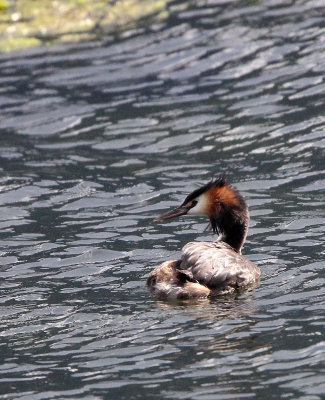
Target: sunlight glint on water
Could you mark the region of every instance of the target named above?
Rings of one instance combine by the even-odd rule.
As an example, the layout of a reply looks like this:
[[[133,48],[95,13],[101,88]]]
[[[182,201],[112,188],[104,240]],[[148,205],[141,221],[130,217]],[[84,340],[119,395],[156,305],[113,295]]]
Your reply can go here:
[[[0,153],[1,295],[0,299],[1,393],[8,399],[122,399],[266,399],[322,400],[324,395],[324,231],[325,148],[324,89],[324,5],[318,1],[296,1],[291,2],[269,1],[247,2],[218,1],[171,4],[166,24],[136,29],[119,39],[34,50],[27,53],[0,56],[1,71],[0,80]],[[182,245],[191,240],[214,240],[213,234],[204,231],[206,220],[192,217],[157,225],[152,219],[178,203],[199,184],[225,171],[250,204],[251,224],[244,253],[263,270],[259,288],[238,296],[173,304],[155,300],[147,293],[145,278],[159,262],[179,257]]]

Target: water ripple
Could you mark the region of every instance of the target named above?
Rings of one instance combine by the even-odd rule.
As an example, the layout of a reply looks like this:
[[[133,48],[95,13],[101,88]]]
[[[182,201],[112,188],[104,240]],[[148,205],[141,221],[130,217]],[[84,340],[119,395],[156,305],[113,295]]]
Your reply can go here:
[[[1,72],[0,223],[2,230],[0,298],[1,394],[8,399],[83,399],[124,398],[201,399],[280,398],[318,400],[323,399],[324,321],[324,178],[324,30],[322,1],[263,1],[252,3],[224,1],[170,3],[167,22],[96,41],[0,56]],[[243,252],[263,269],[260,286],[253,291],[234,296],[190,302],[168,303],[152,299],[144,286],[147,275],[158,262],[179,257],[180,247],[190,240],[212,240],[211,232],[203,232],[207,221],[190,217],[157,225],[152,218],[181,202],[189,191],[224,171],[248,200],[251,215],[250,230]]]

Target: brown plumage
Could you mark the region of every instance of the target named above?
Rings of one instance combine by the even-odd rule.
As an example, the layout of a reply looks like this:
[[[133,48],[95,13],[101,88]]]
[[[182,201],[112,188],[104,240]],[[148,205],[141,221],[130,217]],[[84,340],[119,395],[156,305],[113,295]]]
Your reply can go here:
[[[257,283],[260,276],[260,269],[240,253],[247,234],[249,219],[248,208],[244,199],[236,189],[227,183],[223,177],[201,187],[188,195],[180,207],[166,213],[155,219],[157,222],[187,214],[198,215],[205,215],[209,218],[213,231],[221,234],[216,242],[190,242],[183,247],[181,259],[162,263],[148,277],[147,284],[150,290],[158,296],[164,298],[196,298],[205,297],[232,292],[237,289],[246,288]]]

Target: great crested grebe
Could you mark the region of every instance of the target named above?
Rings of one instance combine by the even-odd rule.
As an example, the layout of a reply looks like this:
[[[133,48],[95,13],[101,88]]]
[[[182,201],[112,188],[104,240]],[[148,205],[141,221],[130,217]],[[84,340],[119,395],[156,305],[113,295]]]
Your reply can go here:
[[[209,218],[213,232],[221,234],[216,242],[189,242],[182,248],[182,256],[180,260],[167,261],[158,266],[148,277],[147,282],[149,289],[159,297],[184,299],[189,298],[199,298],[232,292],[238,289],[247,287],[257,283],[260,276],[260,269],[240,253],[247,235],[249,219],[248,207],[244,199],[237,190],[228,183],[225,178],[222,177],[208,183],[192,192],[179,207],[168,212],[155,219],[159,222],[186,214],[204,216]]]

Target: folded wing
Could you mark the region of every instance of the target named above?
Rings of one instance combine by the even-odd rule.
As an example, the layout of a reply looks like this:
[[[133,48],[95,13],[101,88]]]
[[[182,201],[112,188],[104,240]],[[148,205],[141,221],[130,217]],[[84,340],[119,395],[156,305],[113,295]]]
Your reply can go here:
[[[182,258],[178,269],[182,270],[187,276],[211,289],[223,289],[228,287],[239,288],[249,285],[255,282],[259,279],[260,273],[259,268],[245,257],[235,251],[226,242],[190,242],[183,247]]]

